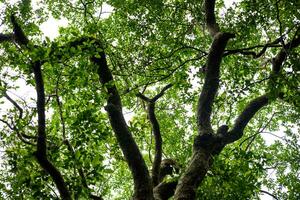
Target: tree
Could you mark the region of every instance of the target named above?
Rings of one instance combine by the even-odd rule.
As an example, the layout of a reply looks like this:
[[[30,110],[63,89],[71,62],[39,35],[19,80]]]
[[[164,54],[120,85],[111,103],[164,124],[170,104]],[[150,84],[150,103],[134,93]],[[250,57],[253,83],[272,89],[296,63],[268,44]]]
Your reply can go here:
[[[80,0],[71,2],[57,1],[42,1],[34,6],[30,1],[20,1],[14,4],[4,1],[2,8],[3,29],[0,35],[1,49],[1,96],[4,104],[10,103],[11,107],[2,110],[1,143],[2,154],[0,194],[2,198],[23,199],[120,199],[132,198],[137,200],[168,199],[256,199],[262,192],[278,199],[299,199],[299,139],[295,130],[299,127],[299,77],[300,13],[298,1],[267,0],[261,1],[243,0],[226,9],[223,1],[208,0],[198,1],[153,1],[90,1]],[[51,15],[55,18],[67,18],[68,26],[60,29],[60,35],[52,41],[41,33],[39,26]],[[34,89],[37,97],[24,99],[13,94],[21,84]],[[271,145],[267,145],[262,136],[280,130],[287,134]],[[101,18],[102,8],[110,4],[114,9],[108,18]],[[275,169],[275,177],[269,177],[269,169]],[[130,119],[125,117],[126,112],[132,112]],[[286,192],[281,192],[278,188],[283,188]]]

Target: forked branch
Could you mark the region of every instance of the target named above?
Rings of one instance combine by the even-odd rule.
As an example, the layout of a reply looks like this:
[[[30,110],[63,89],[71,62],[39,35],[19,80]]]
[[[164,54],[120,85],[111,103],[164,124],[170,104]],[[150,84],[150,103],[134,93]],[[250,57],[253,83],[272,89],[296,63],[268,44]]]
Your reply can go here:
[[[154,137],[155,141],[155,154],[154,161],[152,167],[152,179],[153,187],[154,187],[159,184],[160,170],[160,166],[162,158],[162,139],[159,124],[155,114],[155,102],[161,97],[162,97],[166,90],[173,86],[171,85],[173,84],[168,84],[168,85],[164,87],[161,91],[161,92],[151,99],[145,96],[141,93],[138,93],[137,96],[147,102],[148,106],[147,110],[148,112],[149,120],[151,124]]]
[[[237,118],[232,129],[229,131],[225,138],[225,143],[231,143],[241,138],[243,134],[244,129],[256,113],[263,107],[267,105],[270,101],[269,94],[265,94],[252,100],[248,104]],[[275,75],[274,79],[279,74],[282,68],[283,64],[287,57],[290,50],[300,45],[300,37],[299,33],[296,32],[296,34],[292,40],[292,41],[286,44],[272,60],[272,74],[270,75]],[[278,93],[278,97],[283,94],[279,90]]]

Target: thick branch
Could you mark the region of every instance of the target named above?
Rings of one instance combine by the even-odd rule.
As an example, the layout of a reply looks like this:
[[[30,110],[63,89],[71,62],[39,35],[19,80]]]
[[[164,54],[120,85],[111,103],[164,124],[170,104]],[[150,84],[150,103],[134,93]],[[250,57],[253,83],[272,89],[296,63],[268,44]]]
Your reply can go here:
[[[122,112],[122,106],[120,97],[117,89],[114,83],[113,78],[111,72],[108,67],[105,54],[102,50],[100,53],[100,58],[94,57],[91,58],[92,62],[98,67],[98,73],[100,80],[101,84],[106,88],[108,96],[106,110],[109,116],[109,120],[117,138],[119,144],[126,160],[133,176],[134,182],[134,199],[143,200],[152,200],[153,198],[152,184],[147,167],[139,149],[131,133],[128,128]]]
[[[60,193],[62,199],[67,200],[71,199],[71,196],[64,180],[61,174],[55,166],[48,160],[47,155],[46,131],[45,103],[45,98],[44,85],[42,73],[41,68],[42,62],[38,60],[32,63],[32,70],[33,70],[36,87],[37,99],[38,126],[37,135],[37,150],[35,153],[38,162],[44,170],[48,172],[52,178],[56,186]],[[18,44],[28,48],[29,41],[21,27],[18,23],[14,15],[11,15],[11,22],[13,26],[14,35],[14,39]]]
[[[11,18],[11,22],[13,26],[14,36],[15,41],[20,45],[22,45],[26,46],[29,42],[29,41],[24,32],[20,26],[17,22],[17,21],[14,15],[12,13]]]
[[[257,112],[263,107],[268,104],[270,100],[269,101],[268,95],[263,95],[259,97],[254,99],[249,103],[238,117],[235,122],[233,127],[228,133],[225,138],[225,143],[231,143],[241,138],[243,134],[244,129],[248,123]],[[282,68],[283,63],[288,55],[288,51],[293,48],[298,47],[300,44],[300,35],[296,33],[295,37],[293,38],[291,42],[290,42],[281,49],[277,55],[273,58],[272,63],[272,71],[273,75],[277,75],[280,71]]]
[[[149,103],[148,106],[148,113],[150,122],[152,126],[153,133],[155,141],[155,154],[154,161],[152,167],[152,176],[153,186],[156,186],[159,182],[160,165],[162,157],[162,138],[161,136],[159,124],[156,118],[155,113],[155,104],[153,103]]]
[[[228,33],[218,33],[215,37],[210,49],[207,60],[206,64],[207,70],[203,87],[198,102],[197,116],[197,120],[198,130],[200,134],[210,134],[213,132],[212,129],[210,119],[212,109],[212,105],[219,86],[220,66],[221,61],[224,50],[229,39],[233,37],[233,35]]]
[[[36,157],[38,161],[42,168],[48,172],[53,179],[60,193],[62,199],[67,200],[71,199],[71,196],[61,174],[55,167],[47,158],[47,149],[46,138],[45,107],[45,100],[44,85],[41,68],[41,63],[38,61],[33,64],[33,70],[35,79],[37,96],[37,102],[38,124],[38,129],[37,146],[37,150],[35,154]]]
[[[4,34],[0,33],[0,43],[8,41],[10,42],[13,41],[13,34]]]
[[[273,58],[272,63],[272,69],[274,74],[278,74],[280,71],[282,67],[282,65],[288,54],[288,51],[299,46],[300,44],[300,35],[298,32],[298,35],[295,35],[291,42],[287,43],[284,48],[282,48],[280,52]]]
[[[167,200],[174,195],[175,190],[178,183],[178,181],[172,181],[170,182],[163,182],[156,186],[153,191],[154,193],[155,200]]]
[[[263,107],[268,104],[269,100],[267,95],[264,95],[254,99],[249,103],[238,117],[235,122],[233,127],[232,130],[229,131],[225,138],[225,143],[231,143],[241,138],[243,134],[244,129],[248,123],[257,112]]]
[[[205,17],[207,28],[211,36],[214,37],[219,31],[219,27],[217,23],[216,24],[215,11],[215,0],[205,0],[204,4],[205,8]]]

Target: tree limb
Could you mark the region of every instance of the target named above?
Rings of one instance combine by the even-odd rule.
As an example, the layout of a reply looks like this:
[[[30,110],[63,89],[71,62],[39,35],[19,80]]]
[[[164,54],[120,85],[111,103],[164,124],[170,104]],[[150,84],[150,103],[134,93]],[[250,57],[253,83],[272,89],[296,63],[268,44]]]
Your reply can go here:
[[[110,70],[108,67],[104,51],[99,52],[101,58],[93,56],[92,55],[91,60],[97,67],[97,72],[99,76],[101,84],[106,88],[108,97],[107,98],[107,105],[105,108],[108,114],[111,125],[115,133],[117,140],[119,144],[133,176],[134,182],[134,195],[133,199],[140,200],[152,200],[153,198],[152,184],[147,167],[139,149],[131,133],[128,128],[122,112],[122,106],[120,97],[118,91],[116,87]],[[104,48],[101,46],[102,50]]]
[[[219,31],[219,27],[217,23],[216,24],[215,11],[215,0],[205,0],[204,4],[205,10],[205,17],[207,28],[211,36],[214,37]]]
[[[82,183],[84,188],[85,188],[90,192],[90,188],[88,186],[85,174],[83,169],[78,163],[77,159],[75,155],[75,151],[69,140],[66,136],[66,132],[64,116],[63,115],[62,104],[59,97],[58,92],[58,79],[57,82],[55,92],[56,101],[58,106],[59,113],[62,126],[63,138],[64,143],[71,154],[72,157],[74,161],[75,167],[75,168],[78,172]],[[94,199],[95,200],[102,200],[102,197],[93,195],[90,193],[90,198]]]
[[[6,91],[3,91],[4,97],[16,107],[19,112],[19,117],[18,115],[19,119],[21,119],[23,118],[23,110],[16,101],[11,98],[7,93]]]
[[[37,151],[35,152],[35,156],[38,162],[43,169],[49,173],[53,180],[56,186],[60,193],[62,199],[66,200],[70,200],[71,196],[68,189],[66,184],[61,174],[57,168],[48,160],[47,155],[46,131],[46,127],[45,104],[45,95],[43,77],[41,67],[42,61],[38,60],[33,63],[31,67],[33,71],[35,82],[37,97],[37,107],[38,119],[37,142]],[[24,32],[18,23],[14,15],[11,15],[11,22],[13,26],[14,36],[14,40],[20,45],[28,48],[29,41]]]
[[[20,45],[22,45],[26,46],[29,42],[29,41],[24,32],[18,23],[13,13],[10,17],[12,25],[13,25],[14,36],[14,40]]]
[[[260,192],[266,194],[270,196],[276,200],[279,200],[275,195],[271,194],[271,193],[264,190],[260,190]]]
[[[213,42],[211,46],[207,57],[206,66],[207,70],[206,71],[204,83],[198,102],[197,111],[197,122],[198,134],[194,141],[193,155],[186,170],[179,180],[174,197],[175,200],[192,200],[196,198],[196,190],[204,178],[212,163],[212,156],[218,154],[224,146],[219,137],[215,136],[211,125],[211,121],[210,117],[211,115],[213,102],[219,86],[220,66],[225,48],[229,39],[234,37],[234,34],[228,33],[223,33],[219,31],[219,27],[216,22],[214,10],[215,8],[215,0],[205,0],[205,15],[207,28],[213,38]]]
[[[178,183],[178,181],[172,181],[170,182],[163,182],[157,185],[154,189],[154,194],[155,200],[167,200],[174,195],[175,190]]]
[[[154,137],[155,141],[155,154],[154,161],[152,167],[152,179],[153,187],[154,187],[159,184],[160,170],[160,166],[162,158],[162,140],[159,123],[158,122],[155,113],[155,103],[159,98],[163,96],[164,92],[171,87],[172,87],[172,84],[169,84],[163,88],[159,94],[152,98],[151,99],[147,97],[140,93],[136,95],[148,103],[148,112],[149,120],[151,124]]]
[[[229,39],[233,37],[233,34],[227,33],[218,33],[215,37],[210,49],[207,59],[206,65],[207,69],[204,84],[198,101],[197,114],[197,122],[199,134],[212,134],[213,131],[211,125],[210,119],[212,108],[213,102],[219,86],[220,66],[224,50]]]
[[[226,135],[224,141],[226,144],[231,143],[241,138],[243,134],[244,129],[248,123],[252,118],[259,110],[270,102],[270,100],[268,96],[268,94],[266,94],[252,100],[244,109],[241,113],[237,118],[234,124],[232,129]],[[288,55],[287,52],[291,49],[296,47],[300,45],[300,35],[296,33],[296,34],[292,41],[288,43],[285,47],[282,48],[279,52],[272,60],[272,75],[275,75],[280,74],[279,73],[282,68],[283,63]],[[280,96],[280,92],[279,90],[279,94]]]
[[[42,168],[48,172],[54,181],[60,193],[62,199],[66,200],[70,200],[71,196],[68,189],[66,184],[61,174],[53,164],[48,160],[47,155],[46,131],[46,124],[45,119],[46,121],[45,112],[45,98],[44,85],[41,68],[41,63],[37,60],[33,65],[32,67],[36,84],[37,102],[38,123],[37,150],[35,153],[35,155],[39,163],[42,167]]]
[[[4,34],[0,33],[0,43],[8,41],[8,42],[12,42],[13,40],[13,36],[15,35],[11,34]]]
[[[268,95],[263,95],[261,96],[256,98],[251,101],[244,109],[240,115],[239,115],[234,124],[232,130],[230,130],[226,136],[225,142],[228,144],[229,143],[231,143],[241,138],[243,134],[244,129],[248,123],[259,110],[263,107],[268,104],[269,100]]]

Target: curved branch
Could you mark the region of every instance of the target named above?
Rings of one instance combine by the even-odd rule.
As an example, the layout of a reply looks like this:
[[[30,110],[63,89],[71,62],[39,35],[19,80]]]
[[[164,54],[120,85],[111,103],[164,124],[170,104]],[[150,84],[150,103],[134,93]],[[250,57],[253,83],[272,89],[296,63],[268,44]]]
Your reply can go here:
[[[254,99],[249,103],[238,117],[235,122],[233,128],[228,133],[225,137],[224,141],[228,144],[229,143],[231,143],[241,138],[243,134],[244,129],[248,123],[259,110],[263,107],[268,104],[269,100],[268,95],[263,95]]]
[[[134,182],[134,199],[152,199],[153,197],[152,185],[148,170],[144,160],[140,151],[131,133],[128,128],[122,112],[122,106],[120,96],[116,87],[110,70],[108,67],[104,51],[100,52],[99,51],[100,57],[91,56],[91,60],[97,67],[97,71],[101,84],[106,88],[108,97],[107,98],[107,105],[105,108],[109,116],[110,123],[116,136],[117,140],[119,144],[133,176]],[[102,50],[104,48],[101,46]]]
[[[197,122],[199,134],[210,134],[213,132],[212,129],[210,119],[212,109],[212,105],[219,86],[220,66],[222,60],[222,56],[225,49],[227,43],[230,38],[234,37],[234,35],[229,33],[218,33],[215,37],[210,49],[207,60],[206,64],[207,70],[203,87],[198,101],[197,116]]]
[[[233,127],[228,133],[225,138],[225,143],[231,143],[241,138],[243,134],[244,129],[248,123],[257,112],[263,107],[268,104],[270,100],[268,96],[268,94],[266,94],[252,100],[244,109],[240,115],[238,117],[235,122]],[[287,51],[300,45],[300,35],[296,33],[296,34],[292,41],[287,44],[286,46],[281,49],[277,55],[273,58],[272,63],[272,74],[275,75],[279,74],[279,73],[282,68],[283,63],[287,57],[288,56]],[[280,90],[278,96],[280,96]]]
[[[275,195],[271,194],[271,193],[264,190],[260,190],[260,192],[266,194],[270,196],[276,200],[279,200]]]
[[[35,153],[35,155],[39,163],[42,167],[42,168],[48,172],[54,181],[60,193],[62,199],[66,200],[70,200],[71,196],[68,189],[66,184],[61,174],[55,166],[48,160],[47,155],[46,131],[46,124],[45,119],[46,121],[45,112],[45,98],[44,85],[42,73],[41,68],[41,63],[38,61],[34,63],[32,68],[33,70],[36,85],[37,101],[38,124],[37,150]]]
[[[59,170],[48,160],[47,155],[46,131],[46,127],[45,104],[45,97],[44,84],[42,72],[41,68],[42,64],[42,61],[38,60],[33,63],[31,67],[33,71],[35,82],[36,91],[37,97],[37,109],[38,119],[37,142],[37,151],[35,152],[35,156],[38,162],[43,169],[49,173],[53,180],[56,185],[57,189],[58,189],[62,199],[66,200],[70,200],[71,198],[68,188]],[[29,41],[21,27],[18,23],[14,15],[12,13],[11,17],[11,22],[13,26],[14,35],[14,39],[18,44],[28,48]]]
[[[160,166],[162,158],[162,140],[159,123],[158,122],[155,113],[155,103],[158,99],[164,95],[165,91],[171,87],[172,87],[172,84],[169,84],[163,88],[159,94],[152,98],[151,99],[147,97],[140,93],[136,95],[148,103],[148,112],[149,120],[151,124],[154,137],[155,141],[155,154],[154,161],[152,167],[152,182],[154,187],[159,184],[160,180]]]

